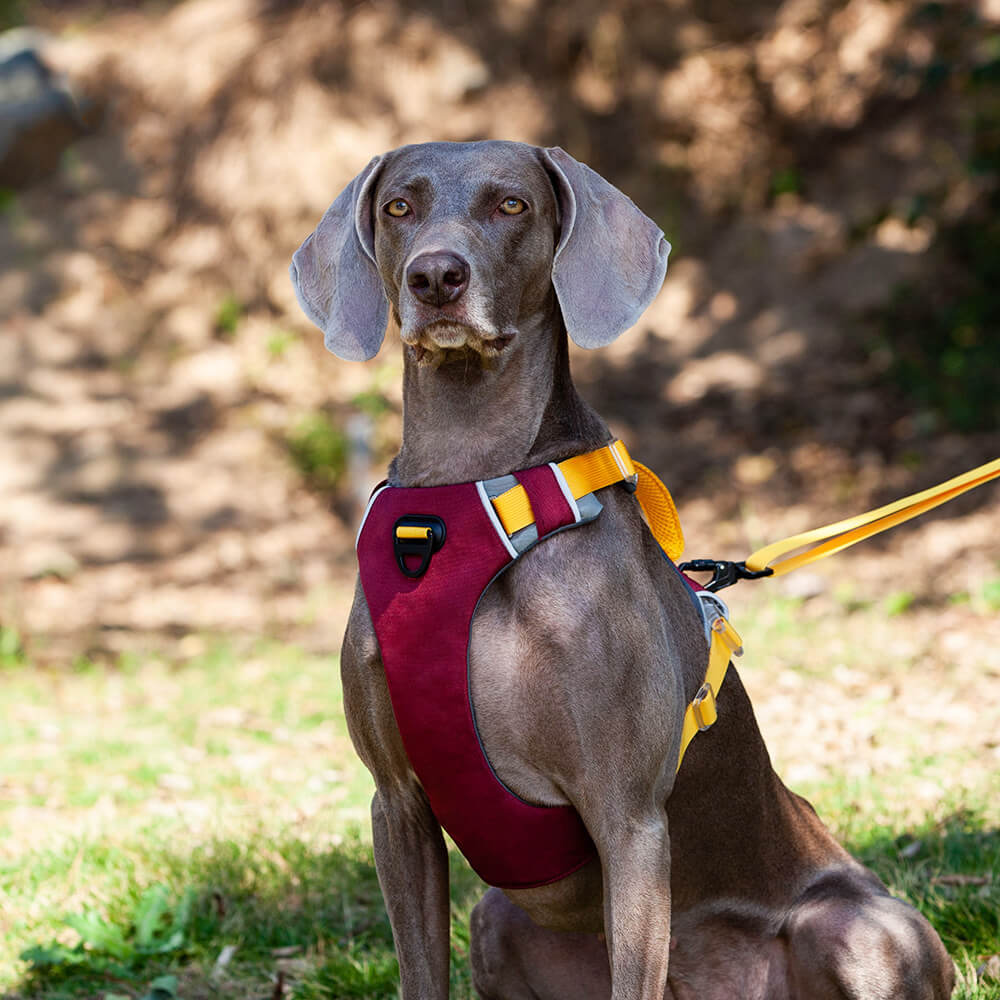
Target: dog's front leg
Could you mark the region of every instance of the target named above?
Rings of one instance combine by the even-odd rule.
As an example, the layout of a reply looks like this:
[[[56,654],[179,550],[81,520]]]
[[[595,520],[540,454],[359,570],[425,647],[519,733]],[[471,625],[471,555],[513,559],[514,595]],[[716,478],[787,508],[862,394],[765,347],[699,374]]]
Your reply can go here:
[[[663,1000],[667,981],[671,911],[670,886],[670,845],[665,811],[652,809],[642,817],[621,817],[618,825],[605,829],[600,850],[604,879],[604,907],[605,929],[612,973],[612,1000]]]
[[[342,650],[341,667],[345,716],[354,746],[375,780],[376,792],[372,802],[373,844],[377,871],[392,928],[400,967],[402,1000],[447,1000],[449,984],[449,902],[447,853],[441,829],[410,766],[395,721],[378,644],[365,598],[358,586]]]
[[[399,962],[402,1000],[447,1000],[449,989],[449,889],[447,852],[440,828],[422,792],[416,786],[404,789],[379,788],[372,801],[373,838],[376,867],[392,928]]]

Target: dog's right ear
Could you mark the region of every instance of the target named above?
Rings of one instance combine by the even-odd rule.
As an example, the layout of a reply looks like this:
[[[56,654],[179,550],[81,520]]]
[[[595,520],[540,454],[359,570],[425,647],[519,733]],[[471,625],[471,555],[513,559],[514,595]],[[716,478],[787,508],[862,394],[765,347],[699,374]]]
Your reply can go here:
[[[293,256],[289,273],[299,302],[306,315],[323,331],[326,348],[345,360],[368,360],[376,355],[383,340],[388,320],[388,304],[375,261],[372,210],[372,194],[382,158],[376,156],[351,182],[328,209],[315,230],[302,244]]]

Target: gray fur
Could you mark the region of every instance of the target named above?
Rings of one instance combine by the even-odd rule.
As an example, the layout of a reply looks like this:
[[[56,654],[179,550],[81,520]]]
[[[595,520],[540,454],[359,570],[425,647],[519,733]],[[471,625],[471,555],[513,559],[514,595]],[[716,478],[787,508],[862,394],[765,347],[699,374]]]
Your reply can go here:
[[[470,691],[484,748],[501,781],[528,802],[574,805],[598,847],[599,859],[555,885],[486,895],[473,913],[471,957],[478,995],[499,1000],[689,1000],[831,1000],[845,997],[944,1000],[955,981],[951,962],[929,924],[840,848],[805,801],[787,790],[774,773],[738,674],[732,669],[718,698],[719,722],[694,740],[675,778],[682,716],[704,675],[707,651],[701,623],[686,586],[662,558],[631,496],[614,486],[598,493],[604,509],[597,521],[556,535],[525,554],[482,598],[470,639]],[[611,440],[607,425],[578,397],[569,374],[566,325],[586,347],[609,342],[638,317],[662,280],[667,250],[658,229],[619,193],[564,153],[508,142],[407,146],[378,158],[338,201],[295,257],[299,295],[340,356],[371,356],[385,293],[404,341],[404,441],[388,473],[392,484],[416,486],[486,479],[590,450]],[[345,638],[341,666],[347,722],[354,744],[377,782],[372,811],[376,866],[396,940],[403,1000],[443,1000],[448,994],[448,867],[443,836],[400,742],[369,610],[359,586]],[[411,262],[424,254],[458,257],[469,265],[468,284],[448,296],[414,294]],[[528,212],[507,216],[496,209],[508,196],[524,200]],[[413,213],[395,218],[384,207],[404,199]],[[339,292],[335,284],[351,274],[359,286]],[[381,280],[373,288],[371,260]]]

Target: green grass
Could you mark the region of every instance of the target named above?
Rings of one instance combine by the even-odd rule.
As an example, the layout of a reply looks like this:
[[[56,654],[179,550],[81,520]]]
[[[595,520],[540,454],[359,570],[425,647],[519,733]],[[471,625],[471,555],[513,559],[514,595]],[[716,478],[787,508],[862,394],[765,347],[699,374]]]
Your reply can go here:
[[[0,997],[105,1000],[275,996],[280,975],[283,996],[304,999],[396,997],[398,972],[371,855],[367,812],[372,784],[348,744],[335,661],[284,645],[215,643],[190,636],[178,645],[186,657],[176,664],[153,658],[71,672],[33,669],[20,654],[5,663],[0,711]],[[915,823],[892,792],[897,778],[823,780],[807,790],[840,837],[896,891],[927,913],[966,972],[1000,947],[1000,884],[981,880],[1000,869],[996,778],[980,777],[943,795],[936,810]],[[452,996],[469,998],[467,917],[483,887],[460,858],[452,856]],[[750,632],[781,639],[793,604],[763,616],[750,615]],[[939,762],[914,756],[906,765],[904,780],[929,780]],[[994,987],[965,985],[959,996],[968,1000],[1000,997]]]
[[[321,411],[315,411],[304,416],[287,432],[286,441],[293,462],[300,473],[313,488],[329,490],[335,488],[345,472],[348,453],[348,442],[345,434],[329,415]]]

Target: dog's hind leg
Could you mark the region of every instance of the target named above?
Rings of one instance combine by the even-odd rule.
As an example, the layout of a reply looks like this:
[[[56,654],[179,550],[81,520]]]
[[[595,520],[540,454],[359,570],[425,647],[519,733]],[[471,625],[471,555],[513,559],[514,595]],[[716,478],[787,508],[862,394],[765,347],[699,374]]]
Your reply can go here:
[[[571,997],[575,1000],[607,1000],[611,995],[611,978],[606,945],[602,935],[590,933],[569,933],[550,930],[536,925],[522,909],[513,903],[499,889],[490,889],[473,910],[470,928],[470,955],[474,985],[480,1000],[560,1000]]]
[[[954,984],[954,966],[935,931],[916,909],[890,895],[871,873],[839,870],[826,873],[808,888],[790,914],[782,933],[788,940],[790,980],[796,1000],[938,1000],[950,998]]]

